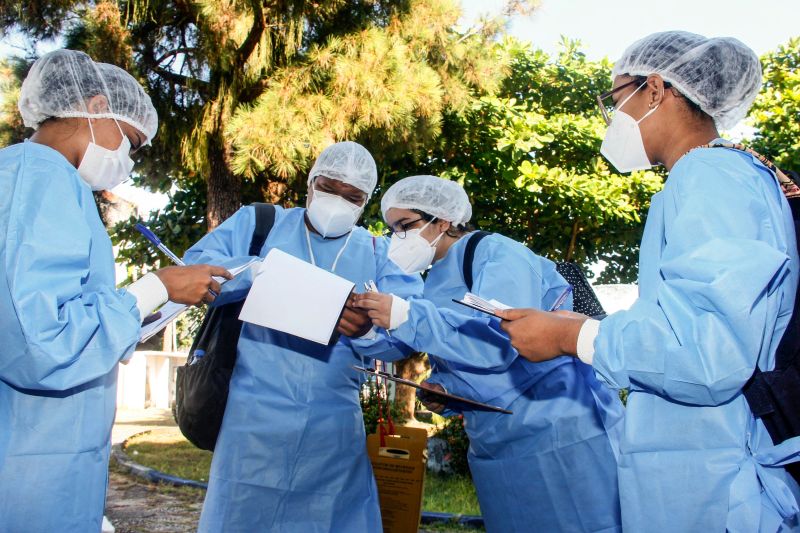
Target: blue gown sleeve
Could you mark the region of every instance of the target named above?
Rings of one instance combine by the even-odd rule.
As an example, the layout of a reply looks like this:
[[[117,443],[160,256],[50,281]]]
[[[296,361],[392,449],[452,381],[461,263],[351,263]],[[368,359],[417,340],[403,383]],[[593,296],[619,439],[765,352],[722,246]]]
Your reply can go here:
[[[0,379],[16,387],[37,390],[63,391],[86,384],[111,372],[119,361],[130,354],[137,344],[140,330],[140,319],[135,297],[114,287],[112,278],[108,286],[88,283],[93,273],[100,269],[112,269],[111,265],[94,265],[90,251],[97,239],[87,221],[84,209],[96,209],[95,204],[63,170],[55,169],[45,175],[45,169],[40,169],[36,176],[27,171],[23,179],[33,181],[41,193],[35,198],[23,198],[11,209],[5,252],[5,279],[10,297],[8,312],[17,315],[4,317],[5,327],[17,330],[0,354]],[[17,346],[13,339],[25,339]],[[85,206],[78,203],[82,193]],[[114,261],[109,253],[108,262]]]
[[[788,316],[778,316],[781,297],[778,293],[788,274],[789,254],[780,247],[794,246],[793,242],[768,244],[767,240],[776,240],[775,228],[764,228],[764,222],[770,219],[754,176],[744,176],[754,181],[734,185],[708,160],[686,162],[676,177],[676,167],[669,179],[676,180],[673,196],[665,196],[665,219],[674,217],[671,227],[667,226],[659,268],[661,280],[655,299],[638,299],[629,310],[616,313],[603,320],[596,340],[593,366],[597,374],[612,386],[622,388],[631,386],[692,405],[720,405],[737,395],[753,373],[766,336],[768,341],[776,321],[786,323]]]
[[[495,372],[506,370],[519,355],[499,326],[499,320],[465,307],[463,312],[440,308],[428,300],[416,299],[411,301],[408,321],[392,331],[392,335],[419,351],[427,352],[447,362]],[[486,299],[494,299],[513,307],[530,307],[541,308],[544,295],[542,273],[536,257],[513,248],[514,243],[490,238],[482,240],[476,249],[475,262],[477,275],[473,284],[473,292]],[[461,278],[461,272],[454,270],[450,275]]]
[[[234,214],[188,249],[183,258],[185,264],[211,264],[221,266],[225,268],[233,268],[243,264],[252,258],[248,253],[250,242],[255,226],[255,209],[251,206],[246,206],[241,208]],[[233,279],[224,283],[221,292],[212,305],[216,306],[243,300],[246,296],[252,284],[254,274],[252,268],[240,274]],[[276,218],[280,215],[277,207]]]
[[[388,257],[388,246],[386,238],[378,236],[375,240],[375,255],[377,278],[375,282],[380,292],[390,294],[407,299],[421,296],[424,288],[420,274],[408,275],[402,272]],[[415,351],[389,334],[382,328],[376,328],[376,336],[372,339],[350,339],[351,346],[358,355],[385,361],[396,361],[407,357]]]

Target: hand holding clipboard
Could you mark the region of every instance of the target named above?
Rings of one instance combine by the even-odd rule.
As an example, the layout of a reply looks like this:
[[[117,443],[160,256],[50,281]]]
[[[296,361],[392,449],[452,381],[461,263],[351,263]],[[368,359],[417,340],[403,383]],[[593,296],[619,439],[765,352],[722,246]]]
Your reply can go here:
[[[360,372],[373,376],[390,380],[400,384],[413,387],[417,389],[423,390],[425,394],[435,398],[442,403],[454,402],[458,402],[478,409],[492,411],[507,414],[513,414],[513,412],[506,409],[476,401],[471,399],[455,395],[445,392],[441,392],[433,390],[413,381],[398,377],[385,372],[368,369],[354,365],[352,368]]]

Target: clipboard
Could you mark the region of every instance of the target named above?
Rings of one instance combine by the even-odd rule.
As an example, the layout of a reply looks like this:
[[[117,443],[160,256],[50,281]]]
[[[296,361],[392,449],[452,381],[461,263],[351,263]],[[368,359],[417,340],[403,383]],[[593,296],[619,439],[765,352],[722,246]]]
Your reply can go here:
[[[165,328],[168,324],[176,319],[187,310],[189,306],[168,301],[159,309],[143,319],[141,325],[139,343],[145,342]],[[227,269],[234,278],[259,261],[259,258],[252,258],[240,266]],[[228,281],[226,278],[218,277],[213,277],[218,283],[223,284]]]
[[[368,369],[353,365],[352,368],[360,372],[376,377],[386,378],[397,383],[413,387],[422,390],[427,394],[440,397],[449,400],[486,410],[506,414],[513,414],[512,411],[474,400],[444,392],[435,391],[422,386],[416,382],[395,376],[385,372]]]
[[[498,315],[491,311],[461,300],[456,299],[452,299],[452,301],[459,304],[469,308],[486,314],[498,318],[502,318],[498,316]]]
[[[489,315],[501,319],[496,313],[497,311],[509,309],[511,307],[495,300],[487,300],[476,295],[468,291],[461,300],[457,299],[452,299],[453,302]]]

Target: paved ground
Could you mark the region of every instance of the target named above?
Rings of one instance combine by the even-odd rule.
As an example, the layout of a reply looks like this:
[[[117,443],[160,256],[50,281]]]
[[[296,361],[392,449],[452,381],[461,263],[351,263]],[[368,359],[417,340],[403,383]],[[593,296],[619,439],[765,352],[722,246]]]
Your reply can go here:
[[[169,426],[176,426],[171,411],[164,409],[150,409],[134,410],[118,409],[116,418],[112,433],[112,444],[120,444],[135,434],[158,427]]]

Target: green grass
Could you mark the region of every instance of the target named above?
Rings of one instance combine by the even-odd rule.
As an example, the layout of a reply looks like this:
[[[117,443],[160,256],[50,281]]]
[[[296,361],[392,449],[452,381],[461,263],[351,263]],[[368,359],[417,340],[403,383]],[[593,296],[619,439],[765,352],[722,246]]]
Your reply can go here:
[[[125,451],[130,458],[138,463],[181,478],[204,482],[208,482],[212,453],[204,450],[200,450],[186,440],[177,428],[163,428],[135,436],[127,441]]]
[[[425,488],[423,500],[423,509],[427,511],[444,512],[449,513],[471,515],[481,515],[474,487],[470,478],[456,475],[447,476],[427,472],[425,480]]]
[[[208,475],[212,456],[211,452],[199,450],[186,440],[177,428],[162,428],[129,439],[125,451],[131,459],[138,463],[175,476],[204,482],[208,482]],[[425,491],[423,503],[423,510],[458,514],[481,515],[472,481],[468,477],[458,476],[449,476],[427,473],[425,481]]]

